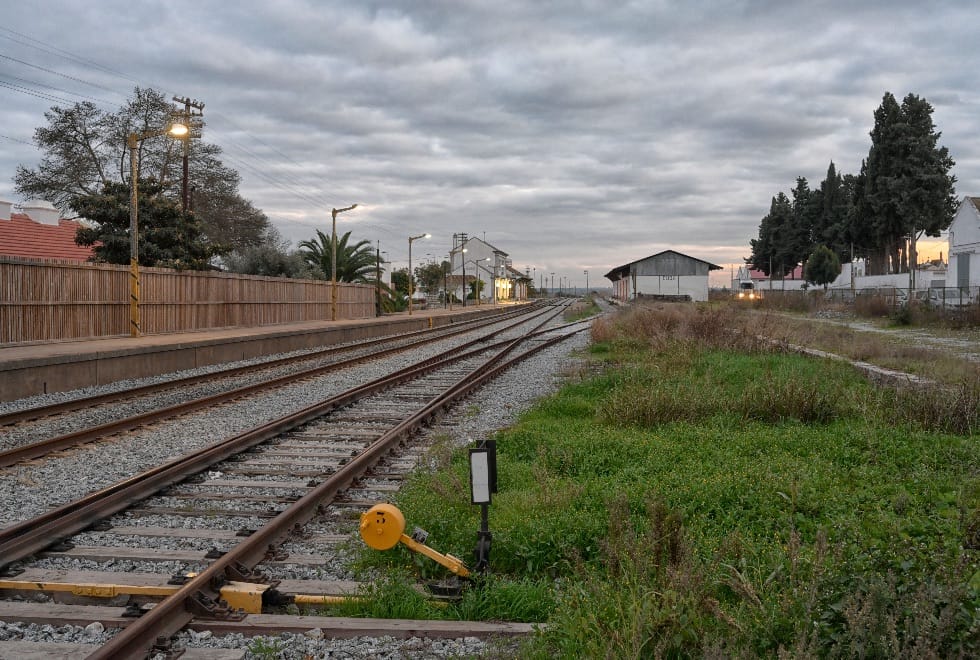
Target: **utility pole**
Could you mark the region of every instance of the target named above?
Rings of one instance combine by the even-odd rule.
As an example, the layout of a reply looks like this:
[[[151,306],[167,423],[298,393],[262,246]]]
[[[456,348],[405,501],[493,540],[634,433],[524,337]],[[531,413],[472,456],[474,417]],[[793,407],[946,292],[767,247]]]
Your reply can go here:
[[[467,292],[466,289],[465,264],[466,259],[465,255],[466,251],[467,234],[464,233],[453,234],[454,244],[454,248],[453,252],[459,252],[461,255],[462,281],[462,306],[466,307]],[[456,248],[457,238],[459,247]]]
[[[182,212],[187,213],[190,205],[189,200],[189,142],[191,138],[200,138],[203,125],[203,119],[191,120],[203,116],[204,103],[190,98],[174,96],[172,101],[184,104],[184,109],[181,115],[181,123],[189,129],[187,133],[182,139],[182,175],[181,204]],[[196,115],[192,110],[197,110]]]
[[[381,316],[382,307],[381,286],[381,263],[380,240],[377,241],[376,256],[376,316]]]
[[[338,214],[352,210],[356,208],[358,204],[354,204],[340,209],[332,208],[332,213],[331,270],[331,321],[337,321],[337,286],[336,271],[337,251],[336,218]]]

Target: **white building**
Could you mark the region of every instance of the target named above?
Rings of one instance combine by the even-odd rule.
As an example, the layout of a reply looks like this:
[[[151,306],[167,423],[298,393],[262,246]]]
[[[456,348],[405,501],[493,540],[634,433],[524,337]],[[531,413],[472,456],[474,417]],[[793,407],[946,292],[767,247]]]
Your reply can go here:
[[[464,294],[463,280],[464,274],[468,285],[476,279],[483,283],[480,293],[480,300],[490,302],[501,301],[511,298],[516,289],[512,280],[508,254],[478,238],[465,238],[455,246],[451,254],[451,289],[458,299],[463,299]],[[464,293],[470,295],[470,289]]]
[[[965,196],[960,204],[948,231],[949,242],[947,287],[956,287],[960,289],[968,289],[980,286],[980,197]]]
[[[722,270],[720,266],[673,251],[669,250],[614,268],[604,276],[613,283],[614,291],[613,297],[625,302],[643,298],[675,300],[708,301],[708,273],[713,270]]]

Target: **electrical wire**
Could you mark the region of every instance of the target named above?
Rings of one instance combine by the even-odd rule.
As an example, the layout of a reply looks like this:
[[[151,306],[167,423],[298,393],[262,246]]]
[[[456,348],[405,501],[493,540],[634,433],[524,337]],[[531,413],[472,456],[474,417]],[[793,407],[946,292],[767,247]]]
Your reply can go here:
[[[308,185],[296,177],[280,173],[271,175],[271,170],[284,161],[300,167],[305,167],[274,146],[253,135],[250,139],[276,154],[279,160],[272,160],[239,143],[223,131],[217,130],[219,137],[224,134],[223,142],[232,148],[222,148],[220,155],[273,187],[311,204],[324,209],[333,207],[327,198],[336,196],[329,189],[312,194],[302,189]],[[142,86],[141,82],[121,72],[24,34],[0,26],[0,38],[64,59],[89,70],[94,70]],[[70,100],[42,91],[39,87],[82,98],[110,107],[115,105],[108,101],[59,88],[39,82],[10,76],[15,80],[34,85],[34,88],[0,80],[0,86],[45,100],[71,104]],[[125,94],[91,81],[63,73],[25,60],[0,53],[0,58],[56,76],[127,98]],[[364,228],[377,231],[397,239],[402,238],[392,226],[382,222],[368,222],[360,225]],[[214,116],[241,132],[246,130],[225,115],[211,112],[208,117]],[[165,90],[165,86],[152,84],[151,88],[160,90],[169,96],[175,95]],[[30,143],[12,138],[6,138],[25,144]],[[231,151],[240,152],[237,157]]]

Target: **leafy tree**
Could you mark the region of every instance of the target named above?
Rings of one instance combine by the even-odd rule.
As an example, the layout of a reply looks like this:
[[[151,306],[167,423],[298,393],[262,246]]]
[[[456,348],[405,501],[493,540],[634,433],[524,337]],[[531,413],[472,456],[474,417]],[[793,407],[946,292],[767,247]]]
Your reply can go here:
[[[233,251],[221,259],[229,272],[245,274],[302,279],[325,279],[319,269],[308,264],[299,251],[289,251],[289,242],[281,236],[274,227],[270,227],[263,242],[258,245],[244,247]]]
[[[823,285],[824,289],[840,275],[842,269],[840,261],[835,253],[829,247],[819,244],[807,260],[804,276],[807,281],[819,285]]]
[[[80,211],[71,206],[72,199],[86,195],[99,195],[108,183],[129,183],[130,162],[127,138],[128,134],[158,131],[173,121],[174,108],[163,94],[152,89],[136,87],[132,98],[115,113],[103,111],[90,102],[81,102],[67,108],[53,107],[44,115],[49,125],[35,129],[35,143],[43,154],[37,169],[19,165],[14,178],[17,193],[28,199],[43,199],[49,201],[66,214]],[[197,139],[189,139],[189,178],[194,188],[193,205],[204,234],[217,252],[259,244],[269,223],[266,217],[238,195],[239,175],[219,161],[220,148]],[[181,165],[182,143],[167,136],[145,138],[138,143],[137,156],[138,180],[154,178],[167,197],[179,201],[182,176]]]
[[[369,240],[362,240],[353,245],[349,244],[351,231],[338,238],[336,248],[337,262],[336,273],[337,281],[350,282],[375,283],[378,260]],[[330,279],[332,272],[331,264],[333,256],[332,237],[317,229],[315,239],[301,241],[299,245],[300,251],[307,263],[319,269],[324,278]]]
[[[200,224],[192,213],[183,213],[175,201],[164,197],[160,186],[153,180],[140,181],[138,205],[138,233],[139,263],[144,266],[155,266],[182,269],[206,269],[214,253],[202,235]],[[77,244],[93,246],[96,261],[119,264],[130,263],[130,213],[129,209],[130,191],[128,185],[109,181],[100,194],[80,194],[69,199],[70,206],[86,217],[94,225],[80,227],[75,238]]]
[[[401,296],[407,298],[408,294],[408,268],[400,268],[392,271],[391,275],[392,283],[392,287],[397,297]]]
[[[444,261],[438,264],[433,262],[423,264],[415,267],[415,279],[418,284],[419,289],[429,294],[433,294],[442,289],[445,282],[446,275],[449,270],[449,265],[448,261]]]

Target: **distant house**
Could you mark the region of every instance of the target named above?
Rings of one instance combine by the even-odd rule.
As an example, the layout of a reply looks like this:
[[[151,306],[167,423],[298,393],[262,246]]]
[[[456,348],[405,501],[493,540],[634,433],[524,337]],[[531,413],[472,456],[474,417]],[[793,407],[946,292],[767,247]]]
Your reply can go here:
[[[88,261],[94,254],[91,246],[77,246],[74,240],[77,231],[81,225],[77,221],[62,219],[56,209],[44,206],[24,206],[22,213],[12,212],[12,203],[0,200],[0,256],[6,256],[41,259],[54,259],[74,261]]]
[[[507,284],[509,280],[506,270],[508,254],[479,238],[470,238],[463,241],[452,253],[450,266],[451,270],[450,290],[457,298],[462,299],[464,295],[463,276],[466,277],[465,295],[471,295],[470,284],[477,280],[483,282],[480,291],[480,298],[484,300],[504,300],[507,294]]]
[[[965,196],[959,206],[948,231],[949,250],[946,286],[967,289],[980,286],[980,197]]]
[[[770,277],[761,270],[754,269],[747,266],[740,266],[734,278],[732,288],[736,288],[738,282],[751,281],[757,290],[797,290],[805,288],[807,283],[803,277],[803,265],[798,265],[783,277]]]
[[[713,270],[722,270],[720,266],[671,250],[667,250],[651,256],[619,266],[606,273],[605,277],[613,283],[614,297],[624,302],[645,298],[676,300],[707,301],[708,297],[708,273]]]

